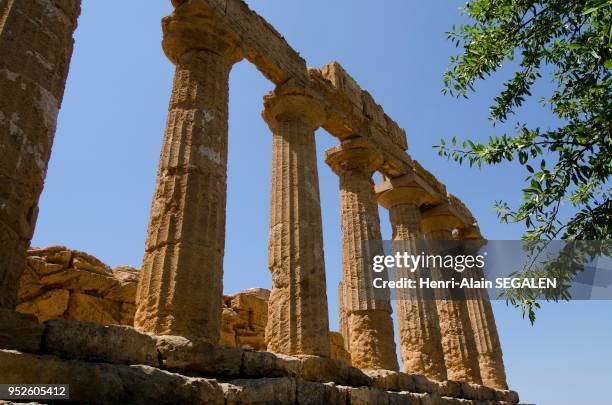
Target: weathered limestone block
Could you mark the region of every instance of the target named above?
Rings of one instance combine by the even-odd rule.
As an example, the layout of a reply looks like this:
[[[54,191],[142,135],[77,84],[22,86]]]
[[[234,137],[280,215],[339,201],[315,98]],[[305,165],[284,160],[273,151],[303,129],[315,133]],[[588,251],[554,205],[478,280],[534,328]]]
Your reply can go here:
[[[134,293],[137,280],[137,270],[128,266],[123,266],[112,271],[109,267],[94,257],[83,252],[73,251],[61,246],[54,246],[43,249],[30,249],[20,284],[18,311],[25,313],[34,314],[40,322],[52,319],[69,319],[95,322],[101,324],[131,324],[133,320],[134,306]],[[81,270],[72,267],[78,261]]]
[[[250,320],[252,324],[265,327],[267,323],[267,310],[270,291],[262,288],[251,288],[229,296],[230,302],[230,306],[244,317]]]
[[[137,282],[138,270],[128,266],[122,266],[112,269],[91,255],[61,246],[54,246],[44,249],[29,249],[26,264],[26,268],[21,277],[17,309],[21,312],[35,314],[40,322],[52,319],[69,319],[94,322],[102,324],[133,324],[135,293]]]
[[[350,368],[346,363],[341,361],[323,357],[303,355],[298,357],[301,363],[299,376],[304,379],[311,381],[325,382],[333,382],[345,384],[348,384],[350,377]]]
[[[301,375],[302,363],[298,358],[285,355],[267,352],[251,351],[245,351],[243,354],[242,372],[247,376],[258,377],[274,377],[297,376]]]
[[[396,304],[402,362],[406,373],[422,374],[432,379],[442,381],[447,379],[447,375],[442,347],[440,327],[436,305],[431,291],[421,288],[412,290],[396,290]],[[413,174],[408,174],[399,178],[386,181],[376,186],[379,203],[389,210],[389,215],[393,233],[394,248],[400,252],[407,252],[418,255],[422,250],[421,246],[424,237],[421,231],[421,217],[419,206],[437,201],[437,193],[419,177]],[[422,275],[418,270],[411,272],[404,268],[395,268],[395,277],[398,281],[403,278],[417,278]]]
[[[266,350],[265,331],[267,320],[268,302],[270,291],[265,289],[257,288],[253,288],[228,296],[224,296],[224,304],[222,316],[221,333],[221,338],[219,344],[226,346],[233,347],[251,348],[257,350]]]
[[[338,62],[333,61],[319,69],[309,69],[310,85],[316,89],[318,94],[328,111],[328,118],[323,126],[327,131],[335,136],[341,141],[353,137],[356,132],[373,143],[381,153],[384,161],[379,169],[384,174],[390,176],[398,176],[406,172],[410,168],[411,158],[404,152],[407,148],[406,132],[384,112],[381,106],[377,104],[369,93],[361,89],[355,81]]]
[[[346,71],[337,61],[333,61],[319,69],[319,70],[323,78],[327,79],[332,85],[336,89],[343,94],[345,98],[349,100],[352,105],[352,111],[357,115],[363,114],[363,100],[362,95],[363,91],[357,82]]]
[[[441,299],[436,299],[436,303],[440,325],[441,337],[445,363],[449,380],[464,381],[477,384],[482,384],[478,360],[478,354],[473,332],[471,325],[466,301],[462,299],[457,300],[451,299],[442,291]],[[422,213],[422,221],[421,226],[426,239],[441,241],[453,241],[452,231],[462,224],[454,214],[448,210],[448,205],[444,204],[427,210]],[[443,279],[442,270],[434,268],[432,272],[432,278]],[[436,289],[436,293],[441,292]]]
[[[44,356],[20,353],[16,351],[0,350],[0,373],[3,383],[33,383],[42,384],[46,383],[69,384],[70,380],[76,383],[70,386],[70,397],[74,400],[80,399],[99,403],[107,402],[118,403],[123,384],[113,366],[104,364],[88,363],[82,363],[74,361],[62,360],[53,356]],[[75,379],[78,375],[78,383]]]
[[[83,270],[78,270],[74,268],[70,268],[63,271],[41,276],[40,283],[48,290],[62,287],[71,291],[78,291],[87,292],[93,295],[99,296],[103,296],[118,283],[111,275],[103,275]]]
[[[39,197],[42,190],[56,128],[56,122],[62,99],[73,47],[73,33],[76,28],[80,7],[80,0],[66,0],[61,1],[41,0],[37,1],[0,1],[0,95],[0,196],[0,292],[0,307],[15,309],[20,276],[24,268],[26,251],[29,246],[37,218]]]
[[[224,306],[222,309],[222,316],[220,334],[219,345],[229,347],[237,347],[237,341],[236,334],[235,325],[241,323],[242,321],[238,313],[228,306],[225,300],[226,297],[224,297]]]
[[[138,329],[161,335],[181,335],[201,338],[215,343],[219,341],[221,321],[223,259],[225,240],[225,224],[227,165],[228,97],[229,73],[233,64],[241,58],[236,39],[201,6],[201,2],[186,2],[163,20],[163,47],[166,54],[176,66],[176,70],[156,182],[138,291],[135,325]]]
[[[331,331],[333,332],[329,332],[330,342],[330,358],[340,360],[349,365],[351,364],[350,357],[350,353],[345,349],[345,345],[343,337],[341,333]]]
[[[156,342],[152,336],[137,331],[131,327],[113,325],[107,326],[86,322],[59,320],[53,320],[45,323],[45,337],[42,348],[44,352],[71,359],[78,359],[90,361],[98,361],[114,363],[158,365]]]
[[[119,324],[121,316],[121,304],[86,294],[75,292],[70,295],[70,299],[66,316],[67,319],[79,320],[88,322],[92,322],[103,325]]]
[[[155,339],[161,362],[163,367],[172,370],[198,372],[207,375],[236,376],[240,374],[243,360],[243,351],[235,348],[227,348],[213,345],[203,340],[195,340],[177,336],[157,336]]]
[[[381,163],[381,158],[369,144],[360,138],[344,141],[341,146],[327,150],[325,160],[339,177],[341,198],[343,275],[342,279],[344,295],[343,299],[347,318],[349,340],[348,349],[351,355],[351,363],[356,367],[367,369],[382,369],[397,370],[398,366],[396,357],[389,297],[374,297],[372,285],[374,274],[369,267],[373,255],[382,254],[382,246],[377,204],[371,175]],[[370,242],[364,245],[365,240]]]
[[[179,375],[214,377],[227,381],[231,378],[241,378],[220,385],[227,403],[233,403],[237,395],[248,404],[253,395],[265,404],[278,402],[277,388],[284,392],[287,384],[297,390],[297,403],[313,403],[307,397],[339,398],[353,390],[365,390],[365,393],[355,392],[357,404],[365,398],[377,398],[383,394],[385,404],[399,397],[392,392],[415,392],[428,394],[421,397],[431,401],[439,397],[447,401],[434,403],[455,403],[459,401],[488,401],[492,404],[519,402],[515,392],[494,389],[455,381],[435,382],[421,375],[412,375],[386,370],[369,370],[366,374],[339,361],[315,356],[302,356],[298,358],[270,353],[216,346],[201,340],[195,341],[176,336],[150,336],[141,334],[129,327],[107,327],[70,321],[49,321],[45,334],[51,339],[43,344],[43,351],[64,357],[24,355],[18,352],[0,351],[0,380],[10,382],[16,380],[22,383],[28,383],[39,376],[39,383],[61,382],[78,385],[81,394],[95,374],[99,384],[109,385],[109,379],[118,378],[132,387],[123,387],[118,391],[119,400],[130,403],[140,388],[151,390],[150,384],[160,384],[180,399],[185,397],[201,379]],[[116,363],[150,362],[155,365],[155,348],[159,354],[159,367],[178,373],[172,374],[148,366],[128,366]],[[102,390],[100,399],[76,395],[76,399],[105,402],[109,401]],[[292,380],[272,388],[267,381]],[[154,402],[166,403],[166,394],[153,389],[162,399]],[[150,400],[152,394],[143,391],[143,396]],[[19,366],[30,367],[28,371],[19,370]],[[122,352],[115,351],[116,347],[123,347]],[[157,348],[150,344],[154,338]],[[92,363],[94,359],[105,363]],[[73,378],[66,376],[74,372]]]
[[[72,267],[78,270],[83,270],[107,276],[113,275],[111,268],[96,258],[84,252],[77,251],[73,251],[71,261]]]
[[[385,370],[367,370],[366,373],[370,379],[370,383],[366,385],[390,391],[406,391],[422,393],[437,394],[445,396],[450,396],[463,397],[461,394],[461,383],[452,381],[439,382],[427,378],[420,374],[409,374]],[[453,392],[445,387],[448,385],[456,388]],[[464,398],[471,398],[468,395]]]
[[[63,289],[54,289],[39,296],[32,300],[22,303],[17,306],[17,311],[24,313],[32,314],[36,316],[40,323],[50,319],[59,319],[67,312],[70,296],[70,291]]]
[[[339,389],[333,384],[324,384],[289,378],[267,378],[256,380],[233,380],[226,384],[220,384],[226,397],[227,404],[240,404],[249,403],[266,404],[293,403],[302,405],[317,404],[343,405],[347,404],[347,393]]]
[[[300,379],[296,380],[297,386],[296,402],[301,405],[316,405],[320,404],[339,405],[343,405],[347,403],[346,392],[339,390],[334,383],[318,383],[306,381]]]
[[[22,314],[12,310],[0,308],[0,349],[13,349],[31,352],[37,352],[40,348],[43,330],[43,326],[39,324],[36,318],[32,315]]]
[[[143,365],[118,365],[65,360],[52,356],[44,356],[28,354],[7,350],[0,350],[0,373],[3,383],[14,384],[70,384],[70,400],[94,404],[124,403],[137,404],[167,404],[188,403],[223,404],[223,392],[215,380],[183,376]]]
[[[297,388],[297,383],[295,379],[289,378],[263,378],[261,379],[252,379],[233,380],[226,384],[221,384],[226,400],[226,404],[293,404],[298,403],[296,394]]]
[[[133,365],[131,366],[116,366],[119,377],[124,384],[123,389],[123,403],[143,404],[173,404],[182,403],[187,404],[192,403],[197,404],[224,405],[223,391],[215,379],[210,379],[189,377],[161,370],[146,365]]]
[[[469,316],[474,334],[479,364],[483,385],[500,389],[508,389],[501,346],[492,308],[487,290],[483,289],[466,289],[466,297]],[[459,232],[462,238],[467,241],[467,248],[471,250],[468,254],[476,254],[480,243],[484,243],[477,226],[472,226]],[[469,275],[474,279],[479,280],[485,277],[481,269],[473,268]]]
[[[353,405],[385,404],[389,402],[388,398],[388,394],[384,391],[380,389],[368,387],[360,387],[358,388],[341,386],[337,388],[346,393],[347,397],[347,403]]]
[[[272,274],[272,289],[269,300],[266,336],[269,351],[290,355],[308,354],[329,357],[330,352],[328,335],[329,331],[319,189],[314,132],[324,120],[325,112],[309,95],[292,88],[278,89],[265,97],[263,115],[273,134],[272,190],[271,197],[268,266]]]
[[[37,248],[33,247],[28,250],[28,265],[37,258],[41,264],[49,265],[54,264],[59,265],[63,268],[68,268],[74,252],[64,246],[55,245],[44,248]],[[41,270],[37,268],[36,270],[40,272]]]

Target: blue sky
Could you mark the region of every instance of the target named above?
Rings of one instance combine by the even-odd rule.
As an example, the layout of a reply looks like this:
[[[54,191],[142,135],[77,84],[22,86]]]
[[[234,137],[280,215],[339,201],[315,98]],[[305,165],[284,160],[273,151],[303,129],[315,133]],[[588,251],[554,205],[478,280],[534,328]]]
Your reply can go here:
[[[110,264],[140,265],[174,68],[161,51],[160,19],[171,12],[170,1],[132,0],[83,1],[83,10],[76,36],[76,45],[34,238],[33,246],[60,244],[91,253]],[[493,128],[487,118],[488,107],[506,77],[506,70],[489,82],[478,84],[479,95],[460,101],[441,94],[443,72],[454,49],[445,37],[445,31],[462,20],[458,9],[463,2],[314,0],[306,1],[265,0],[248,3],[278,29],[311,66],[320,66],[337,59],[408,133],[410,154],[445,183],[450,191],[465,201],[477,218],[487,239],[519,239],[523,229],[519,225],[499,225],[491,206],[494,200],[518,201],[521,182],[526,174],[512,165],[481,170],[462,168],[437,156],[432,147],[442,137],[456,136],[483,139],[513,126]],[[604,404],[612,371],[612,350],[609,344],[612,333],[611,301],[545,304],[534,328],[520,317],[520,313],[501,302],[494,303],[510,386],[521,394],[522,402],[544,404]],[[273,86],[247,61],[234,66],[230,81],[230,119],[228,209],[224,284],[226,294],[257,286],[270,288],[271,280],[266,266],[271,157],[271,135],[260,116],[263,95]],[[337,144],[335,138],[320,130],[317,139],[327,278],[331,328],[337,329],[337,285],[341,275],[338,179],[322,160],[324,150]],[[519,119],[546,127],[555,124],[548,112],[532,101],[520,111]],[[387,212],[381,211],[384,238],[390,236]],[[549,84],[544,83],[537,91],[545,92]]]

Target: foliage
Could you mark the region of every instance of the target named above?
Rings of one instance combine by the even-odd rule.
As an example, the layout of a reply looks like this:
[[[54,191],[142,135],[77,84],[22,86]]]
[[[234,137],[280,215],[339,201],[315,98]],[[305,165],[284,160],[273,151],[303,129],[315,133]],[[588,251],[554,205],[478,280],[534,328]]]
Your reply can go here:
[[[443,138],[437,147],[440,155],[461,163],[468,162],[470,166],[495,165],[504,162],[517,162],[527,171],[521,205],[515,208],[503,201],[495,201],[495,207],[501,222],[523,222],[526,228],[524,239],[533,240],[572,239],[597,240],[610,239],[612,205],[609,178],[612,165],[611,115],[612,27],[612,0],[474,0],[467,3],[464,8],[470,22],[450,31],[447,36],[461,50],[457,56],[453,56],[444,77],[444,92],[456,97],[468,97],[478,80],[487,79],[500,70],[503,62],[517,67],[490,108],[490,118],[494,124],[507,121],[525,101],[544,72],[550,71],[554,90],[542,102],[558,119],[558,128],[544,129],[519,122],[514,133],[491,137],[484,143],[468,140],[459,144],[454,137],[448,144]],[[531,319],[537,301],[510,296],[508,301],[529,311]],[[568,214],[562,211],[564,206],[569,207]]]

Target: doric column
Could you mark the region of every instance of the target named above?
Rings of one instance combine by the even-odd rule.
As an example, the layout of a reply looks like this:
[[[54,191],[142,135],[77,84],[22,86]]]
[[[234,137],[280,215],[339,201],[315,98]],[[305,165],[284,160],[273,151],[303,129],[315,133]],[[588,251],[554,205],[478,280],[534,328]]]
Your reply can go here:
[[[502,351],[500,341],[488,292],[486,288],[466,290],[466,301],[478,353],[479,366],[483,384],[494,388],[507,389],[507,384]],[[466,246],[470,251],[465,253],[473,255],[478,254],[478,249],[484,242],[477,226],[470,226],[460,232],[460,238],[467,241]],[[473,268],[470,272],[469,276],[476,280],[480,280],[485,277],[483,270],[479,268]]]
[[[448,380],[465,381],[478,384],[482,384],[478,363],[478,357],[468,312],[466,301],[461,299],[455,300],[449,298],[449,294],[442,292],[436,301],[440,325],[442,345],[447,372]],[[443,204],[422,212],[422,218],[421,227],[426,239],[438,241],[453,241],[452,231],[463,224],[450,210],[448,204]],[[439,280],[444,278],[443,271],[455,271],[436,268],[431,270],[433,278]],[[428,254],[445,254],[442,252],[428,252]]]
[[[41,0],[37,1],[3,0],[0,4],[0,307],[15,309],[19,279],[25,266],[25,255],[33,234],[38,213],[38,201],[42,191],[56,128],[56,122],[63,95],[73,47],[73,36],[80,10],[80,0]]]
[[[212,21],[205,11],[198,8],[198,2],[186,2],[163,20],[164,37],[163,47],[170,60],[176,64],[176,70],[153,199],[143,262],[137,296],[137,308],[134,325],[139,329],[161,335],[172,334],[198,338],[215,343],[219,340],[222,296],[222,268],[224,249],[226,197],[228,116],[228,80],[231,67],[240,58],[234,38],[216,21]]]
[[[383,254],[377,203],[372,178],[373,172],[382,164],[382,158],[367,142],[361,139],[344,140],[340,146],[330,149],[326,153],[326,161],[340,178],[342,238],[343,281],[344,299],[348,328],[349,342],[348,346],[353,366],[365,369],[380,369],[397,370],[398,366],[396,357],[393,327],[389,297],[374,296],[373,281],[376,276],[371,267],[373,256]]]
[[[273,134],[273,149],[268,267],[272,275],[272,289],[269,300],[266,336],[269,351],[291,355],[307,354],[329,357],[330,353],[328,333],[329,331],[319,189],[314,131],[324,122],[325,112],[312,98],[305,94],[282,94],[273,93],[265,97],[263,115]]]
[[[431,290],[417,288],[412,290],[402,289],[396,291],[396,305],[400,347],[404,371],[407,373],[422,374],[435,380],[444,381],[447,377],[441,340],[441,335],[436,304]],[[416,255],[420,255],[423,249],[423,235],[421,231],[421,217],[420,208],[423,204],[435,202],[439,195],[417,175],[410,173],[391,180],[387,180],[376,186],[379,203],[388,209],[393,232],[394,249]],[[422,273],[419,269],[413,272],[403,267],[395,269],[395,280],[414,278],[417,283]]]

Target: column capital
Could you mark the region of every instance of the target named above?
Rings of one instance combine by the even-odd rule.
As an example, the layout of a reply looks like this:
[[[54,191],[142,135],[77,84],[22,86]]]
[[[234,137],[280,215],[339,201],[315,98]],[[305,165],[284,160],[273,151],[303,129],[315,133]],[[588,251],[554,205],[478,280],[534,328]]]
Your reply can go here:
[[[362,137],[349,139],[344,141],[338,146],[328,149],[325,153],[325,161],[332,169],[335,173],[339,175],[343,172],[348,171],[359,171],[367,173],[371,176],[383,163],[383,159],[382,154],[371,145],[372,144]]]
[[[484,239],[477,224],[473,224],[466,227],[460,229],[459,234],[459,238],[463,240],[482,240]]]
[[[234,64],[244,57],[239,45],[240,41],[237,35],[216,18],[206,6],[204,2],[173,0],[175,8],[172,14],[162,19],[162,26],[163,36],[162,47],[166,55],[174,64],[178,64],[192,52],[206,51],[225,56],[230,64]]]
[[[442,202],[442,196],[418,175],[412,171],[404,175],[390,179],[386,178],[380,183],[375,186],[376,191],[379,204],[388,209],[401,204],[410,204],[419,207],[423,205],[433,205]]]
[[[264,108],[262,112],[262,116],[269,126],[273,129],[279,121],[290,120],[299,120],[311,126],[314,130],[320,127],[326,119],[326,112],[323,106],[309,94],[306,89],[300,89],[299,92],[290,92],[292,93],[283,92],[278,89],[264,96]]]
[[[443,204],[426,209],[421,212],[422,218],[421,226],[424,233],[429,233],[439,231],[452,231],[463,226],[464,224],[452,209],[452,207],[447,203],[443,203]]]

